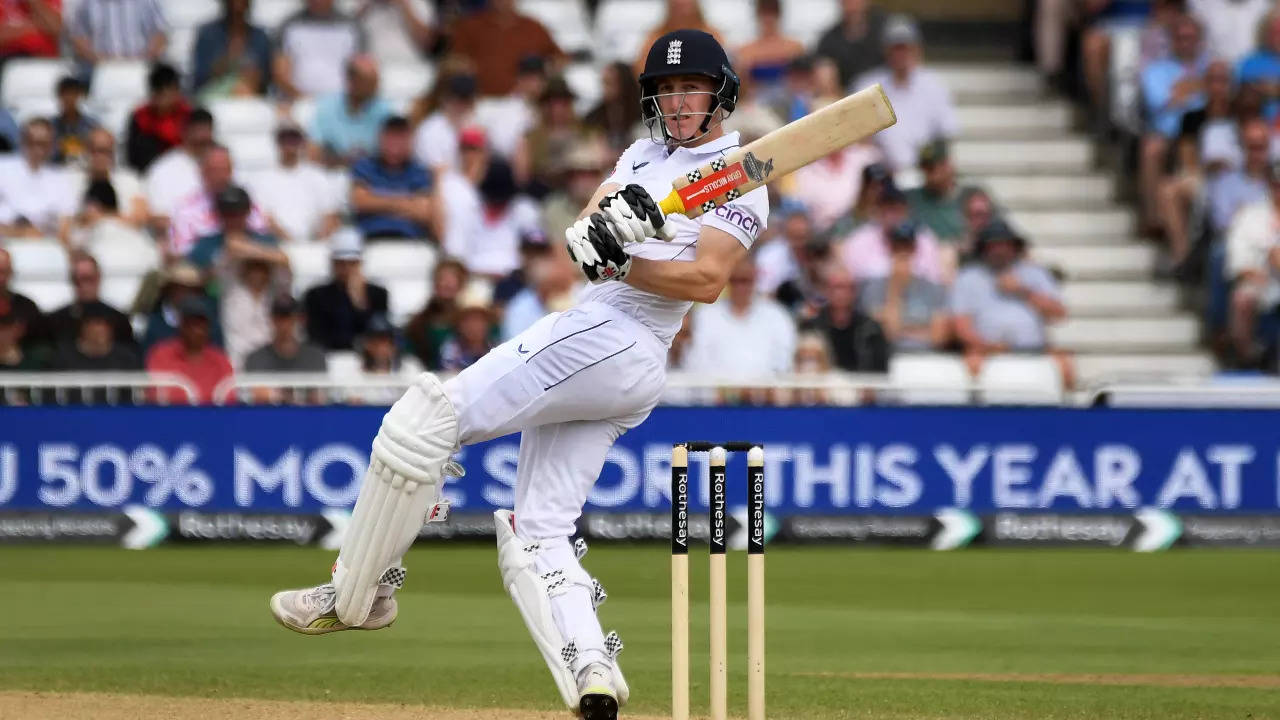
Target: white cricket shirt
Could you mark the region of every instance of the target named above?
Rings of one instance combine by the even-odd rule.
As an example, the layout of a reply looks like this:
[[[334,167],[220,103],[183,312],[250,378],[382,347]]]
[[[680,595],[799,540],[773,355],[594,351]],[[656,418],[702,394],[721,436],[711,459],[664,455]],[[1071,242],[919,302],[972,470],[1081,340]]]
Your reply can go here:
[[[769,207],[766,188],[758,188],[733,201],[693,220],[680,215],[673,216],[667,220],[675,224],[676,236],[672,241],[653,239],[627,245],[625,249],[631,256],[654,260],[692,261],[696,258],[698,237],[703,225],[721,230],[736,238],[749,250],[766,226]],[[633,183],[641,185],[657,201],[670,193],[672,180],[738,147],[740,134],[730,131],[717,140],[693,148],[679,147],[669,153],[666,147],[646,138],[635,141],[620,157],[613,173],[605,182],[624,186]],[[693,302],[668,298],[636,288],[624,282],[609,281],[588,287],[580,297],[580,302],[595,301],[608,304],[635,318],[651,330],[665,344],[669,346]]]

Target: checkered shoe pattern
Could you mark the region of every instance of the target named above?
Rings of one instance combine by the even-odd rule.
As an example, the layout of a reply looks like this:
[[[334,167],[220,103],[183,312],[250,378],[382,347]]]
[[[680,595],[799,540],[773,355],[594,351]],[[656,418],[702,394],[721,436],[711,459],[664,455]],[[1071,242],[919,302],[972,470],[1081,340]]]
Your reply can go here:
[[[588,553],[588,546],[584,538],[577,538],[574,542],[574,550],[576,559],[580,560]]]
[[[611,659],[615,659],[623,649],[624,645],[616,631],[610,631],[605,638],[605,649],[606,653]]]
[[[378,583],[381,585],[387,585],[402,589],[408,571],[401,567],[394,567],[385,571],[379,579]]]
[[[561,651],[560,656],[565,665],[571,669],[578,656],[579,652],[575,641],[570,641]]]
[[[608,596],[602,584],[597,579],[593,578],[592,581],[592,600],[594,608],[599,608],[606,601]]]

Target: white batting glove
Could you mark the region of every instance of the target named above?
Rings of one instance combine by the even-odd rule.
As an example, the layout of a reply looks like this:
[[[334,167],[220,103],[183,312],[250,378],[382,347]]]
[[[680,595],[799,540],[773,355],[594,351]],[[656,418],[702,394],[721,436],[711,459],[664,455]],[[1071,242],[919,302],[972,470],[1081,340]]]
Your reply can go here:
[[[675,235],[674,225],[668,222],[654,200],[640,185],[631,184],[621,190],[605,196],[599,203],[601,212],[615,230],[616,237],[623,243],[642,242],[649,238],[655,237],[668,241],[672,240]]]
[[[631,257],[625,252],[613,226],[607,221],[602,213],[598,212],[577,221],[566,230],[566,241],[569,255],[580,267],[586,277],[594,284],[612,280],[623,280],[631,268]]]

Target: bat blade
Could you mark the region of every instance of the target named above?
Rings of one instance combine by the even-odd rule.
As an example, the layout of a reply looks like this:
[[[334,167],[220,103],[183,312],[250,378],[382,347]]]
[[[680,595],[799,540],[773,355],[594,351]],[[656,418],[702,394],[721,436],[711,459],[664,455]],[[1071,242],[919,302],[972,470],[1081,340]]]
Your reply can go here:
[[[676,213],[692,218],[707,212],[767,183],[772,182],[804,166],[893,125],[897,117],[881,86],[877,84],[846,97],[764,136],[675,180],[672,191],[658,204],[665,214]]]

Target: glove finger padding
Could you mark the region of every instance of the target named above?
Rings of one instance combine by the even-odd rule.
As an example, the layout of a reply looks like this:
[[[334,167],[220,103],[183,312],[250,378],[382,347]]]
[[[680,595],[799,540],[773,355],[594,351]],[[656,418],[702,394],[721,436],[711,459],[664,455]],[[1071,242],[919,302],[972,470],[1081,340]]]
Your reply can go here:
[[[622,198],[618,197],[609,202],[606,206],[602,208],[601,212],[612,225],[619,241],[626,243],[642,242],[652,235],[652,229],[649,223],[636,215],[633,210]]]
[[[630,211],[632,217],[639,221],[643,228],[639,241],[651,237],[658,237],[668,241],[674,238],[675,230],[672,224],[668,222],[656,202],[643,187],[637,184],[631,184],[620,190],[607,196],[598,203],[602,211],[611,212],[617,200],[621,200]]]

